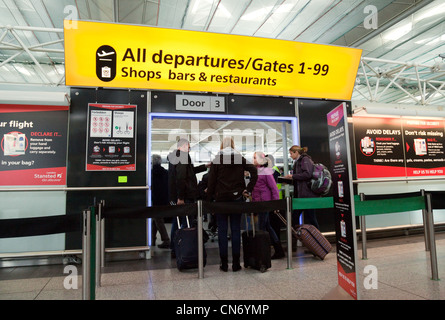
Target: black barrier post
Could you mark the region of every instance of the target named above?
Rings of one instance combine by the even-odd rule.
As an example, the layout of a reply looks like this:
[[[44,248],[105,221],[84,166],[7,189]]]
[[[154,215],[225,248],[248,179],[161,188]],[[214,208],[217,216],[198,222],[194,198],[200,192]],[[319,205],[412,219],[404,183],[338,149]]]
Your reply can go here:
[[[292,215],[291,217],[292,211],[292,198],[288,196],[286,198],[286,216],[287,222],[286,226],[287,234],[287,267],[288,269],[292,269]]]
[[[90,257],[90,245],[91,237],[90,232],[91,228],[90,223],[91,210],[87,209],[83,211],[83,227],[82,250],[82,299],[85,300],[90,300],[90,272],[91,272],[89,255]]]
[[[427,216],[426,209],[424,209],[422,210],[422,214],[424,229],[424,237],[425,247],[425,251],[429,251],[430,249],[429,244],[430,246],[430,242],[429,238],[430,234],[429,225],[427,222]],[[425,199],[425,190],[423,189],[421,189],[421,194]]]
[[[97,205],[97,209],[95,217],[96,229],[96,237],[95,241],[96,245],[95,250],[95,263],[96,269],[95,276],[96,286],[99,287],[101,286],[101,262],[102,248],[101,244],[102,238],[101,221],[102,217],[102,201],[99,201]]]
[[[362,260],[367,260],[367,248],[366,243],[367,245],[366,223],[366,219],[365,215],[361,215],[360,218],[360,225],[362,240]],[[365,201],[365,198],[364,193],[360,193],[360,201]]]
[[[426,198],[427,206],[426,212],[427,222],[429,233],[428,239],[429,239],[430,256],[432,275],[432,280],[440,280],[438,276],[437,256],[436,251],[435,241],[434,226],[434,222],[432,206],[431,195],[430,193],[426,193]]]
[[[202,204],[202,200],[198,200],[197,203],[197,216],[198,248],[198,278],[200,279],[204,278],[204,264],[203,245],[204,247],[203,240],[203,215]]]
[[[95,213],[94,207],[83,211],[83,230],[82,253],[82,300],[95,300],[95,232],[90,232],[93,230],[95,231]]]

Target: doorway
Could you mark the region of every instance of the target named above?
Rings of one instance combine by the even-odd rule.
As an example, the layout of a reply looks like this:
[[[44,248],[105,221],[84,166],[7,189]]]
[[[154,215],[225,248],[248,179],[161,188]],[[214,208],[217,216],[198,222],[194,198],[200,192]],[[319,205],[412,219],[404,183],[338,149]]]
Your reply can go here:
[[[149,113],[148,119],[147,150],[148,154],[147,179],[149,187],[147,198],[148,206],[152,206],[151,187],[151,159],[154,154],[161,156],[163,168],[168,169],[167,155],[176,149],[176,143],[181,137],[190,140],[190,157],[195,166],[211,162],[220,149],[220,143],[224,137],[232,137],[235,143],[235,147],[248,161],[252,161],[254,152],[261,151],[273,157],[275,166],[287,173],[289,167],[288,148],[299,141],[297,117],[267,116],[250,116],[219,114],[164,113]],[[151,219],[149,219],[147,226],[149,247],[151,244]],[[198,183],[205,172],[197,175]]]

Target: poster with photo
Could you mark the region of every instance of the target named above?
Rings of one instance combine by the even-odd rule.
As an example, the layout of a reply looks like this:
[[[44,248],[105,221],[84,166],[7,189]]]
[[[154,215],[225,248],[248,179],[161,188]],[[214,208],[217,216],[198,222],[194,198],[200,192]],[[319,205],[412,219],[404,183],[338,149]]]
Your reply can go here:
[[[90,103],[88,107],[87,152],[86,167],[86,171],[136,171],[136,121],[137,117],[136,110],[136,105],[106,104]]]
[[[402,123],[404,137],[407,177],[420,176],[433,176],[445,174],[445,161],[444,146],[445,142],[444,133],[444,121],[441,119],[417,119],[403,118]]]
[[[346,107],[344,102],[327,114],[327,119],[329,138],[330,160],[330,169],[332,177],[333,195],[335,218],[336,246],[337,256],[338,283],[353,299],[358,299],[356,263],[356,233],[353,191],[351,175],[351,161],[348,131],[346,117]]]
[[[66,185],[66,179],[67,128],[68,124],[68,106],[21,105],[0,104],[0,138],[1,142],[0,163],[0,185],[7,186],[33,186],[37,185],[50,186]]]
[[[355,116],[353,120],[355,148],[356,152],[356,160],[357,178],[403,177],[406,175],[404,154],[403,135],[400,118],[366,117]]]

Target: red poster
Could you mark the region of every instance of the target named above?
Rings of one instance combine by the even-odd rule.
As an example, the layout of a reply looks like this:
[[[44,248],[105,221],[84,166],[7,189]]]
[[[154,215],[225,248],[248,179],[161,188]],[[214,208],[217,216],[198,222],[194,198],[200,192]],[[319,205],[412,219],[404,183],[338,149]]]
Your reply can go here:
[[[355,116],[353,119],[355,143],[356,157],[357,178],[374,178],[397,177],[402,177],[406,176],[402,132],[400,118],[364,117]]]
[[[0,164],[0,185],[5,186],[66,185],[66,161],[67,139],[68,106],[14,105],[7,105],[0,105],[0,137],[1,141]]]
[[[440,119],[402,119],[405,147],[406,160],[407,176],[411,177],[422,176],[432,176],[445,175],[445,161],[444,146],[445,142],[444,133],[444,121]]]

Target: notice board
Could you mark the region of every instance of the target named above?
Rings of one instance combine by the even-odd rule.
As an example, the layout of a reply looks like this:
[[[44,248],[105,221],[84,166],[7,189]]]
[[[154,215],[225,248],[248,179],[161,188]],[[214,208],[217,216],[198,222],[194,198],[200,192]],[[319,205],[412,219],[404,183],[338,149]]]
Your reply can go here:
[[[445,121],[441,119],[433,119],[394,117],[374,117],[354,116],[353,121],[357,168],[357,178],[420,177],[445,175],[445,140],[444,136],[445,128]]]
[[[67,128],[68,124],[68,106],[21,105],[1,104],[0,109],[0,137],[1,141],[0,164],[0,185],[17,186],[40,185],[66,185]]]

